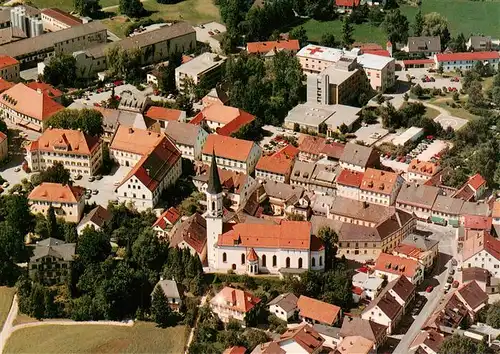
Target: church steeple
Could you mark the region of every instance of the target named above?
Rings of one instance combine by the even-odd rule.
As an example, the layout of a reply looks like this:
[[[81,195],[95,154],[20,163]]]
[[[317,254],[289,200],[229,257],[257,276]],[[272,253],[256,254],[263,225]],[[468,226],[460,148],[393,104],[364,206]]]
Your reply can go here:
[[[212,153],[212,158],[210,167],[208,183],[207,189],[207,193],[212,194],[217,194],[222,193],[222,188],[219,175],[218,172],[216,159],[214,149]]]

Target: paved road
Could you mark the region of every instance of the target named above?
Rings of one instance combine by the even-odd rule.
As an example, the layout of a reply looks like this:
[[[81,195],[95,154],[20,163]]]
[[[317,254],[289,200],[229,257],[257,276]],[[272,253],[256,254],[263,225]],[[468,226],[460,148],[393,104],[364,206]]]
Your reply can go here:
[[[432,278],[438,281],[439,285],[434,287],[434,291],[426,296],[428,300],[410,327],[397,346],[394,351],[395,354],[405,354],[409,352],[409,347],[427,319],[434,311],[444,294],[444,288],[449,269],[451,265],[451,258],[456,256],[456,237],[455,235],[456,229],[418,222],[418,229],[420,230],[432,232],[431,239],[435,239],[440,241],[439,246],[440,257],[437,261],[436,268],[440,273]]]
[[[200,313],[199,312],[194,325],[190,332],[186,346],[185,354],[188,354],[190,346],[194,337],[194,332],[196,328],[200,317]],[[204,306],[207,298],[207,295],[203,296],[202,297],[200,303],[198,306],[200,308]]]
[[[13,331],[13,322],[16,317],[17,317],[18,309],[18,299],[17,294],[15,294],[13,300],[8,316],[0,333],[0,353],[3,353],[3,350],[8,339]]]

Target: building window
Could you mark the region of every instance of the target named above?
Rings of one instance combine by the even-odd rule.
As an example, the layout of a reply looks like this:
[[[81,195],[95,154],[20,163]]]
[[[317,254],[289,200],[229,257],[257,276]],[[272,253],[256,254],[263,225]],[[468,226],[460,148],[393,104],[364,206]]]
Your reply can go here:
[[[262,267],[266,267],[266,255],[262,255],[261,259]]]
[[[319,266],[323,266],[323,259],[321,255],[319,258]]]
[[[316,263],[315,259],[313,256],[311,261],[312,267],[314,267],[316,266],[315,262]]]
[[[277,258],[275,254],[272,259],[273,268],[274,267],[278,266],[277,265]]]
[[[290,268],[290,259],[288,256],[286,259],[286,268]]]
[[[241,255],[241,263],[242,265],[245,264],[245,255],[243,252]]]
[[[223,258],[223,261],[224,263],[227,262],[227,255],[224,251],[222,258]]]
[[[299,258],[298,261],[298,268],[301,269],[303,265],[302,262],[303,264],[302,258]]]

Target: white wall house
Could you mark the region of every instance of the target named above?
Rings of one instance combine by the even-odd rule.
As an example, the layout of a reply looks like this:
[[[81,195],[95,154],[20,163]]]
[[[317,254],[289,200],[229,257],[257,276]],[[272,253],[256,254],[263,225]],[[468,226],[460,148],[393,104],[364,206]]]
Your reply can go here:
[[[470,70],[474,67],[477,62],[481,62],[486,65],[490,65],[493,69],[497,70],[499,65],[500,57],[499,52],[495,51],[487,51],[483,52],[470,52],[442,54],[435,54],[434,59],[436,64],[436,68],[442,66],[444,71],[466,70]]]
[[[165,129],[165,133],[174,141],[176,146],[182,154],[182,158],[193,160],[200,160],[203,148],[207,140],[208,134],[201,126],[193,125],[188,123],[173,121],[169,121]]]

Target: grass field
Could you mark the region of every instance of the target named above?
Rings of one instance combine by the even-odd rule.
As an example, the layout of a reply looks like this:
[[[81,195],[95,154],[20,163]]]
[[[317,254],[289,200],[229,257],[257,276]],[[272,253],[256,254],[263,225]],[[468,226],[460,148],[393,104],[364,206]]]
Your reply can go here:
[[[100,326],[95,325],[67,326],[44,326],[22,329],[14,332],[8,341],[5,349],[5,353],[49,353],[53,354],[78,353],[97,353],[101,354],[110,353],[169,353],[176,354],[183,353],[186,340],[186,326],[180,326],[164,329],[157,328],[153,323],[138,322],[132,327]]]
[[[2,286],[1,288],[0,286],[0,330],[1,330],[6,319],[8,315],[12,302],[16,289],[14,288],[6,287]]]
[[[151,12],[150,18],[157,19],[161,18],[167,20],[183,20],[193,24],[197,24],[212,21],[220,21],[220,16],[218,8],[214,5],[212,0],[187,0],[171,5],[158,4],[155,0],[145,0],[143,3],[145,9]],[[119,16],[118,17],[107,19],[103,21],[110,31],[121,37],[124,37],[124,32],[127,26],[127,23],[123,24],[123,17]],[[117,9],[113,9],[112,11],[117,11]]]
[[[427,118],[433,119],[437,117],[440,113],[438,110],[430,107],[426,107],[426,112],[425,116],[429,117]]]
[[[74,0],[31,0],[32,3],[36,6],[40,8],[55,7],[62,9],[62,10],[71,11],[73,10],[73,4]],[[116,5],[118,5],[119,0],[100,0],[100,3],[102,7],[106,7]]]
[[[454,36],[461,32],[467,37],[471,34],[482,34],[491,36],[495,38],[500,37],[500,1],[496,0],[488,1],[452,0],[422,0],[421,6],[423,14],[433,12],[437,12],[448,19],[450,33]],[[413,23],[414,17],[419,8],[403,5],[400,10],[407,16],[409,21]]]
[[[339,20],[321,22],[312,19],[301,25],[306,29],[310,41],[319,41],[323,33],[333,33],[337,41],[340,41],[341,35],[342,22]],[[354,25],[354,31],[353,36],[356,41],[367,42],[374,42],[385,46],[386,40],[385,34],[381,28],[372,26],[366,23],[359,25]]]

